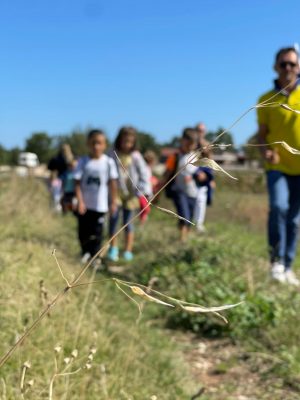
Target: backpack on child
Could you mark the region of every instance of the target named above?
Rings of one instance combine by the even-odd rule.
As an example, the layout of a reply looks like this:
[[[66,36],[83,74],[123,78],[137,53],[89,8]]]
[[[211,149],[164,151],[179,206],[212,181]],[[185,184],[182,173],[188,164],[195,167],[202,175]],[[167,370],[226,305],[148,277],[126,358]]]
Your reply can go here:
[[[168,180],[169,180],[169,183],[166,185],[165,190],[166,197],[171,199],[172,198],[174,197],[174,193],[178,190],[176,182],[176,178],[174,179],[173,179],[178,169],[179,159],[179,153],[175,153],[174,156],[175,160],[174,161],[174,166],[172,170]]]

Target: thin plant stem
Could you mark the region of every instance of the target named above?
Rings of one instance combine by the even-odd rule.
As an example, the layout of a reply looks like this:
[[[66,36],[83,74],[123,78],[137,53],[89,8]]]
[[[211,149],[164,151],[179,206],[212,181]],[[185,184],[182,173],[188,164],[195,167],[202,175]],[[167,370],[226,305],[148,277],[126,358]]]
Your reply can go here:
[[[55,248],[52,252],[52,254],[55,260],[60,273],[63,279],[66,283],[69,288],[70,286],[70,285],[67,278],[66,278],[60,265],[56,256],[56,251]]]

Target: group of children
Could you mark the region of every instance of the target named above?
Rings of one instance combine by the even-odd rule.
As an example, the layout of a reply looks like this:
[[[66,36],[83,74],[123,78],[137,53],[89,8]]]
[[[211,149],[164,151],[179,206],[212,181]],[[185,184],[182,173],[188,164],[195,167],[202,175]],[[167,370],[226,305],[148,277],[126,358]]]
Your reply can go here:
[[[144,158],[137,148],[137,131],[132,127],[121,127],[112,149],[107,152],[107,138],[102,130],[90,130],[87,139],[88,155],[80,158],[76,166],[72,164],[65,172],[65,182],[69,182],[71,188],[68,171],[72,173],[76,203],[76,213],[78,220],[78,236],[81,248],[82,262],[85,263],[98,252],[101,246],[105,216],[109,216],[109,228],[110,246],[106,257],[112,261],[116,261],[120,258],[117,232],[120,216],[124,225],[125,242],[122,256],[124,260],[129,261],[133,258],[134,229],[131,220],[137,210],[142,208],[141,221],[145,221],[150,208],[147,204],[152,195],[176,175],[174,179],[167,187],[166,193],[172,200],[180,217],[179,224],[181,240],[185,240],[190,228],[189,221],[195,220],[198,231],[203,232],[205,212],[208,196],[212,189],[213,176],[210,168],[198,167],[189,162],[199,145],[197,130],[187,127],[183,132],[178,151],[167,159],[165,173],[160,182],[152,173],[152,167],[156,160],[155,154],[150,151],[145,153]]]

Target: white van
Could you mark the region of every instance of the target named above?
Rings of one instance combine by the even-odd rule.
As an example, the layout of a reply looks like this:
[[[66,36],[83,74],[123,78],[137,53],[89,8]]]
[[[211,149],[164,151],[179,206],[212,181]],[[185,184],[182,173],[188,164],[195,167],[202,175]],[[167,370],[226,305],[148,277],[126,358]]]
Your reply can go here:
[[[37,167],[39,164],[38,156],[34,153],[28,152],[21,152],[19,155],[18,160],[18,164],[25,167],[32,168]]]

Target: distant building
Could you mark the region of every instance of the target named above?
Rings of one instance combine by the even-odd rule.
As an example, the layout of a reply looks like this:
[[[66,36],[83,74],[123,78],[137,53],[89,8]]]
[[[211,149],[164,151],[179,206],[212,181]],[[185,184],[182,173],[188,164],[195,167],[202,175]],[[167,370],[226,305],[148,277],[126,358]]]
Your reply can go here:
[[[212,156],[213,160],[219,164],[228,165],[236,164],[238,161],[237,154],[235,153],[225,151],[219,154],[213,154]]]

